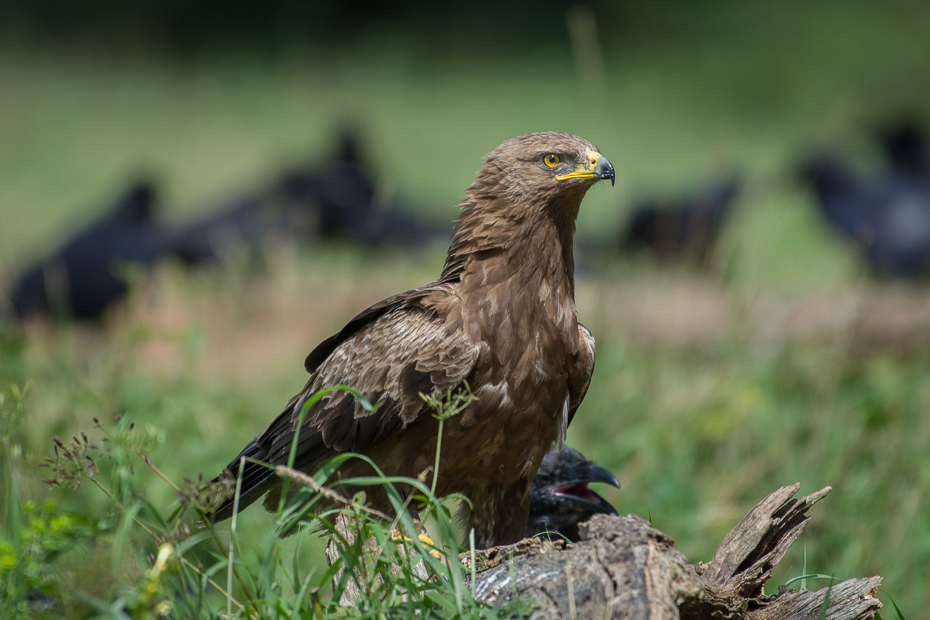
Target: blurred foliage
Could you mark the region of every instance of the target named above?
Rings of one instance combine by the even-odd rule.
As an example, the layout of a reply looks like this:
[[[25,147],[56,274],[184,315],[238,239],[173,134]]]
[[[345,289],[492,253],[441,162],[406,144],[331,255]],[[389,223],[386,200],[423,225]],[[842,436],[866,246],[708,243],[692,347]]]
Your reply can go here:
[[[347,45],[320,44],[317,39],[270,56],[233,43],[180,59],[156,50],[107,45],[99,39],[87,44],[8,38],[0,46],[0,94],[4,107],[0,135],[6,147],[0,154],[0,269],[10,274],[102,209],[131,177],[156,178],[169,217],[175,221],[210,211],[229,198],[269,181],[286,166],[327,158],[341,125],[357,126],[381,191],[440,221],[447,220],[483,155],[509,136],[544,129],[563,129],[590,138],[618,165],[618,188],[593,190],[578,221],[581,238],[605,246],[614,244],[631,197],[685,190],[712,173],[732,168],[748,177],[747,191],[727,236],[736,281],[808,289],[859,275],[855,266],[816,218],[792,174],[794,162],[811,143],[830,143],[861,164],[878,158],[868,139],[868,125],[906,112],[926,117],[930,88],[923,59],[930,56],[930,41],[914,28],[930,19],[930,5],[906,2],[805,3],[798,0],[786,3],[674,2],[627,4],[615,9],[593,8],[601,46],[588,42],[573,52],[563,13],[553,18],[552,33],[533,37],[513,50],[444,36],[440,28],[379,27]],[[590,62],[601,57],[603,81],[585,84],[575,67]],[[434,33],[443,40],[436,44],[417,42]]]
[[[63,513],[57,510],[53,502],[45,501],[40,509],[34,502],[28,501],[23,505],[22,520],[19,532],[12,532],[6,522],[0,535],[0,599],[4,618],[33,618],[47,610],[51,618],[56,614],[52,609],[61,601],[69,585],[67,569],[61,563],[61,556],[79,546],[91,536],[93,530],[88,524],[85,516],[73,513]]]
[[[171,52],[189,53],[211,48],[246,47],[253,51],[273,52],[292,47],[325,43],[354,44],[360,39],[388,31],[422,36],[428,32],[429,42],[439,42],[442,38],[481,40],[490,43],[505,36],[520,44],[542,33],[553,35],[561,33],[565,4],[551,0],[514,0],[489,7],[481,4],[453,3],[440,4],[417,0],[396,4],[381,3],[370,0],[353,0],[337,4],[305,3],[288,0],[269,2],[246,0],[189,2],[144,0],[132,3],[92,0],[79,6],[60,0],[42,0],[38,2],[6,2],[0,12],[3,33],[8,36],[28,38],[49,45],[92,43],[96,46],[121,48],[143,45]],[[600,1],[600,7],[609,8],[612,3]],[[488,20],[489,10],[495,17]]]

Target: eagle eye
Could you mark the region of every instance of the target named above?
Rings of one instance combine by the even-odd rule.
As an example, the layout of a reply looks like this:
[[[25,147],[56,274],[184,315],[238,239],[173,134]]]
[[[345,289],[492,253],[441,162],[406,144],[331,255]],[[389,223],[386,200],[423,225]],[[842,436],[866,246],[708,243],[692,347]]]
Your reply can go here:
[[[561,161],[561,156],[551,153],[544,156],[543,161],[547,167],[552,168],[557,166]]]

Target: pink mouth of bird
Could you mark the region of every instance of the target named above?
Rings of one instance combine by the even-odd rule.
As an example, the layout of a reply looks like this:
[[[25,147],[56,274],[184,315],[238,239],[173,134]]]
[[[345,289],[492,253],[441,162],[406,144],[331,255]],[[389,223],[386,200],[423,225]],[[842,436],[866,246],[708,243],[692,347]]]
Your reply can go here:
[[[599,499],[588,487],[586,482],[569,484],[557,488],[554,492],[555,495],[567,495],[579,498],[593,504],[599,504]],[[583,509],[579,507],[571,507],[575,510],[582,511]]]

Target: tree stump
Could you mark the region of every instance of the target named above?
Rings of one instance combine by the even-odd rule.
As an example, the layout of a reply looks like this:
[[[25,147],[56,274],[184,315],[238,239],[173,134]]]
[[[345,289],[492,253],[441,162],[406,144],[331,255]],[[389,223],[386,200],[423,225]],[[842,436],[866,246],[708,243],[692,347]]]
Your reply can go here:
[[[780,488],[760,502],[720,543],[710,563],[691,564],[675,547],[674,541],[638,516],[598,515],[582,527],[583,541],[572,545],[540,541],[481,551],[475,562],[480,570],[475,585],[478,598],[498,607],[515,597],[531,597],[538,605],[532,619],[600,619],[699,620],[722,619],[771,620],[817,620],[826,600],[826,620],[862,620],[873,617],[882,604],[873,596],[881,581],[880,577],[852,579],[815,592],[782,590],[773,595],[765,595],[763,587],[772,570],[806,526],[808,509],[830,491],[829,487],[800,499],[793,499],[800,485]]]

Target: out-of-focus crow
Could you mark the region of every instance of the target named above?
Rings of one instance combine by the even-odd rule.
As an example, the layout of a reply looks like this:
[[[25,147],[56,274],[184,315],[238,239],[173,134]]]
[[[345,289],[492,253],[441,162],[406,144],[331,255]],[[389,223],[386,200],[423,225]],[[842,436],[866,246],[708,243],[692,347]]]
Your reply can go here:
[[[911,121],[903,121],[878,130],[878,137],[886,157],[892,168],[893,173],[920,183],[930,183],[930,146],[925,132],[915,123]]]
[[[802,166],[802,178],[813,188],[824,216],[837,231],[855,242],[878,275],[906,278],[915,278],[926,274],[930,265],[930,185],[917,182],[905,175],[897,173],[871,181],[862,180],[836,158],[824,155],[810,157]]]
[[[704,266],[708,263],[720,232],[739,190],[739,182],[734,177],[717,182],[697,193],[664,200],[647,200],[634,205],[633,213],[620,239],[621,250],[627,251],[645,248],[658,260],[686,260]]]
[[[222,262],[242,252],[250,253],[258,250],[262,243],[274,239],[309,238],[318,227],[318,211],[315,207],[315,199],[307,181],[295,175],[284,177],[267,190],[239,198],[219,209],[216,213],[176,231],[172,249],[174,254],[178,256],[189,266],[203,266]]]
[[[594,482],[607,483],[620,489],[620,484],[614,475],[603,467],[588,460],[577,450],[565,447],[561,451],[556,448],[547,453],[530,488],[530,513],[525,532],[527,538],[543,533],[552,533],[556,539],[561,535],[574,542],[580,540],[578,525],[597,513],[618,514],[613,506],[602,497],[589,489],[588,484]]]
[[[439,231],[395,207],[380,204],[376,196],[375,185],[360,154],[356,136],[348,133],[342,136],[337,154],[316,170],[297,170],[284,174],[267,189],[239,198],[201,221],[178,232],[175,252],[190,265],[219,262],[226,254],[242,250],[255,251],[267,237],[303,241],[318,238],[344,238],[372,246],[389,244],[410,245],[427,241]],[[444,229],[445,237],[452,231]]]
[[[21,317],[39,314],[50,314],[77,319],[93,319],[99,317],[108,304],[127,293],[125,274],[120,271],[128,264],[150,266],[168,248],[168,234],[153,222],[155,199],[154,189],[148,184],[141,183],[134,186],[118,200],[114,209],[69,240],[49,258],[31,267],[19,278],[10,296],[15,312]]]
[[[372,246],[391,244],[403,245],[420,244],[441,231],[444,242],[451,233],[451,228],[432,227],[393,205],[381,203],[376,195],[376,186],[361,150],[357,136],[349,131],[341,136],[337,157],[314,172],[293,174],[283,180],[281,186],[293,194],[309,198],[319,212],[317,233],[324,238],[340,237]]]

